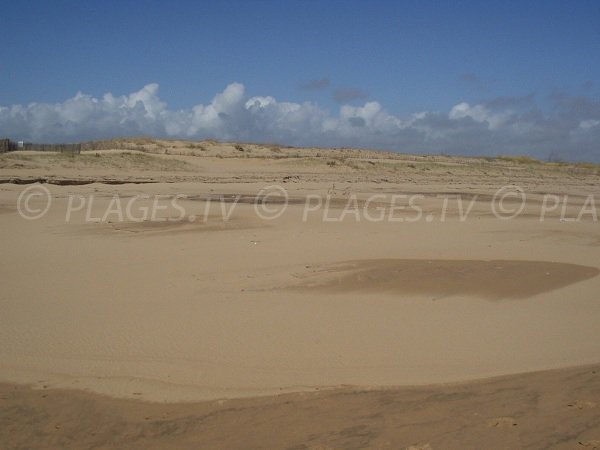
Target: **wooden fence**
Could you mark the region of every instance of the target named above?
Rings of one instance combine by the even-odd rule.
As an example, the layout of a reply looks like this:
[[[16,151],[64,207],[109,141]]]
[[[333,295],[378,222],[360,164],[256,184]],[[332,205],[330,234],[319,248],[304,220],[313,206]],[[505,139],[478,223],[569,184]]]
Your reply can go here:
[[[0,139],[0,154],[9,151],[22,151],[26,150],[33,151],[54,152],[79,154],[81,151],[81,144],[39,144],[24,142],[15,142],[8,139]]]
[[[0,139],[0,153],[2,153],[7,152],[11,150],[11,141],[8,139]]]

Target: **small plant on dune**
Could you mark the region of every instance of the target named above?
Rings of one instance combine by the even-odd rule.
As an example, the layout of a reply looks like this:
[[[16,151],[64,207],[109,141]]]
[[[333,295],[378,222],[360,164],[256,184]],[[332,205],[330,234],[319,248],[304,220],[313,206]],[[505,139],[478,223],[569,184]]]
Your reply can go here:
[[[496,160],[521,164],[539,164],[542,162],[532,157],[531,157],[523,155],[519,155],[517,156],[497,156]]]

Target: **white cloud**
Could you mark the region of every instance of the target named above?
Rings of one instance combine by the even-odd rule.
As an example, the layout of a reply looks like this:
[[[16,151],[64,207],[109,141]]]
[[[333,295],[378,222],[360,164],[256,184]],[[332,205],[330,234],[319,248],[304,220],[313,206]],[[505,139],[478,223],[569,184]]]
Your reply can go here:
[[[243,84],[233,82],[207,104],[199,104],[187,110],[173,111],[159,98],[159,85],[150,84],[128,95],[115,96],[109,92],[100,98],[80,93],[61,103],[0,106],[0,136],[39,142],[75,141],[143,134],[194,139],[211,138],[246,141],[269,142],[305,146],[356,146],[414,152],[444,152],[460,154],[481,154],[524,153],[543,158],[552,155],[575,160],[582,159],[600,161],[600,101],[561,94],[554,97],[555,103],[552,110],[544,112],[537,108],[532,96],[520,98],[497,98],[481,104],[457,103],[448,113],[421,111],[403,118],[390,114],[379,102],[370,101],[361,106],[341,105],[336,115],[312,103],[281,102],[270,96],[247,96]]]
[[[600,120],[593,120],[589,119],[591,120],[584,120],[579,123],[579,128],[586,130],[596,127],[600,126]]]
[[[493,112],[487,107],[481,104],[471,106],[465,101],[454,106],[449,113],[449,118],[456,120],[467,117],[469,117],[475,121],[481,123],[486,123],[490,130],[498,129],[505,124],[512,114],[512,111],[508,110],[500,112]]]

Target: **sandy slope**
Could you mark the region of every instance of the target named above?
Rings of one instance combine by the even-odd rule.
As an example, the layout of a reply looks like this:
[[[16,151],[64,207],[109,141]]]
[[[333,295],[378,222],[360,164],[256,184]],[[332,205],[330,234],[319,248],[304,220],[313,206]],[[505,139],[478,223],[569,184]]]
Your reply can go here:
[[[76,391],[34,390],[19,386],[0,385],[0,440],[5,448],[77,448],[160,449],[167,448],[190,449],[356,449],[514,449],[519,448],[552,449],[596,449],[600,447],[600,366],[517,375],[467,384],[429,387],[361,390],[346,388],[340,390],[200,403],[162,404],[113,399]]]
[[[1,262],[0,381],[26,383],[38,388],[77,388],[118,397],[164,401],[189,401],[256,396],[343,386],[383,387],[464,381],[485,377],[597,363],[600,357],[600,276],[600,230],[591,213],[573,221],[591,196],[600,207],[597,169],[499,161],[408,158],[365,152],[322,157],[324,151],[252,149],[225,148],[220,159],[212,147],[194,156],[179,144],[171,146],[184,155],[124,156],[109,151],[83,160],[3,158],[0,179],[26,180],[41,176],[51,180],[154,181],[148,184],[44,185],[52,195],[52,206],[41,220],[24,220],[17,211],[18,196],[30,185],[0,184]],[[528,195],[523,211],[513,220],[498,220],[490,206],[499,187],[517,183]],[[260,191],[275,183],[285,189],[291,201],[274,221],[259,217],[253,200]],[[556,397],[564,372],[503,379],[507,389],[527,379],[539,384],[545,395]],[[136,217],[158,197],[163,206],[155,217],[179,220],[132,220],[115,212],[115,194],[121,207],[131,200]],[[309,398],[323,415],[342,410],[349,391]],[[404,389],[371,393],[365,410],[386,418],[402,412],[373,406],[389,397],[410,395]],[[422,214],[417,221],[411,208],[389,210],[391,197],[418,193]],[[413,420],[423,422],[437,407],[455,409],[452,398],[429,393],[430,414],[426,408]],[[546,192],[569,200],[564,209],[556,207],[539,220]],[[41,409],[49,407],[35,402],[37,393],[19,389],[10,398],[15,405],[21,400]],[[484,385],[476,383],[461,386],[467,398],[479,395]],[[60,393],[75,412],[84,396]],[[72,198],[86,203],[66,220]],[[315,197],[329,198],[328,209],[315,207]],[[522,395],[518,387],[504,402],[518,402]],[[276,209],[285,206],[274,196],[268,206]],[[356,419],[342,414],[336,427]],[[279,400],[252,400],[276,403],[269,408],[285,407]],[[170,203],[175,196],[185,218]],[[572,389],[591,389],[583,380]],[[307,436],[283,443],[310,442]],[[39,196],[30,205],[44,207]]]

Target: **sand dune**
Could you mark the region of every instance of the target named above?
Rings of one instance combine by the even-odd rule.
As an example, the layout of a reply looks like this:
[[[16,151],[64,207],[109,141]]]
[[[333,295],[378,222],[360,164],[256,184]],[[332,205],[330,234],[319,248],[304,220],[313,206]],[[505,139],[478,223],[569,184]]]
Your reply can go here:
[[[186,404],[163,404],[111,399],[78,391],[38,390],[0,384],[0,441],[8,448],[68,448],[221,449],[244,448],[269,449],[409,449],[413,450],[481,448],[492,449],[520,448],[567,449],[597,449],[600,445],[600,366],[518,375],[468,384],[416,388],[380,389],[343,389],[306,394],[290,394],[273,397]]]
[[[593,447],[598,431],[596,368],[562,369],[599,363],[600,231],[591,207],[600,203],[598,171],[593,167],[468,158],[425,157],[348,150],[284,149],[245,145],[245,152],[212,141],[199,153],[182,141],[148,144],[145,156],[121,156],[122,150],[99,151],[80,160],[46,155],[5,155],[0,158],[0,236],[2,285],[0,292],[0,379],[2,386],[0,439],[11,449],[28,445],[86,447],[104,442],[117,447],[192,447],[198,442],[216,448],[286,448],[458,448],[468,435],[487,448],[526,446],[541,448]],[[522,206],[513,194],[500,205],[496,200],[506,187],[518,186],[528,199]],[[88,184],[18,184],[40,177],[46,180],[87,180]],[[21,215],[25,206],[35,213],[47,207],[46,193],[52,200],[42,217],[28,220]],[[412,195],[422,210],[418,215],[408,202]],[[23,204],[27,192],[38,192]],[[501,380],[475,381],[501,375]]]

